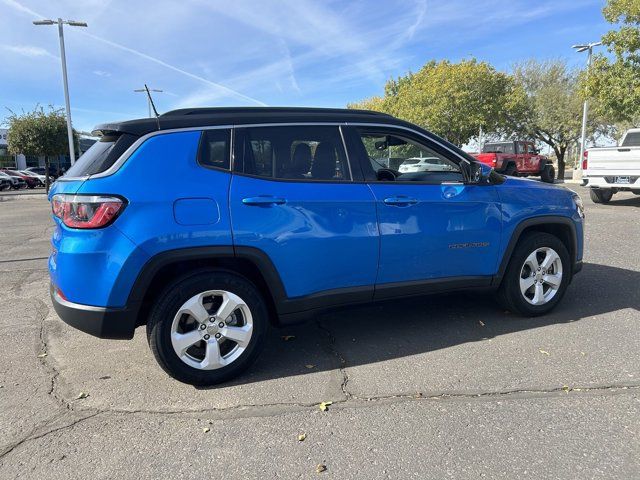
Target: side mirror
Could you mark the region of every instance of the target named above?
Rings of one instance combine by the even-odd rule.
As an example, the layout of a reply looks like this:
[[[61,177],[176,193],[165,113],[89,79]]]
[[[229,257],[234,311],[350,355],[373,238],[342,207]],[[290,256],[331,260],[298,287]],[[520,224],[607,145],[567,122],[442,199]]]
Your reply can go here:
[[[465,184],[477,184],[481,183],[482,177],[482,168],[480,162],[472,162],[468,160],[464,159],[459,164],[462,172]]]
[[[397,177],[397,173],[393,170],[385,168],[381,168],[376,172],[376,176],[378,181],[395,181]]]

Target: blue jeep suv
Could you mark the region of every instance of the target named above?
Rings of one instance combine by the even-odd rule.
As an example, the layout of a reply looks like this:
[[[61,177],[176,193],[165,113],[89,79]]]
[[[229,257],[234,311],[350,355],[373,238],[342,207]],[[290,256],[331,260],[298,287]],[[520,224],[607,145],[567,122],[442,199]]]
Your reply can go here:
[[[580,197],[565,188],[499,175],[450,143],[414,125],[384,114],[358,110],[295,108],[208,108],[175,110],[155,118],[100,125],[95,132],[101,137],[53,187],[50,196],[55,224],[49,263],[52,302],[63,321],[98,338],[132,338],[135,328],[145,324],[149,344],[161,367],[178,380],[199,385],[215,384],[236,376],[258,356],[269,323],[281,325],[306,319],[326,308],[461,289],[491,289],[505,308],[529,317],[547,313],[560,301],[573,277],[582,267],[584,213]]]

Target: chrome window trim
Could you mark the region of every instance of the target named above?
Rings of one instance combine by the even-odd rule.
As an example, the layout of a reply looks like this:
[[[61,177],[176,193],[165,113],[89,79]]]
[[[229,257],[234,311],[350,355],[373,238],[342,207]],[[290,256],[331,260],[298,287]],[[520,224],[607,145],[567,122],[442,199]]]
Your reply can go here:
[[[233,131],[238,128],[273,127],[280,126],[284,127],[291,126],[338,126],[341,135],[351,175],[351,181],[354,182],[351,167],[351,163],[342,132],[342,127],[352,126],[357,127],[374,127],[404,130],[410,132],[427,141],[438,145],[445,150],[449,152],[460,161],[465,159],[463,157],[443,144],[433,139],[414,129],[405,126],[385,123],[359,122],[299,122],[251,123],[253,124],[225,125],[189,127],[152,131],[146,134],[137,139],[114,163],[113,165],[103,172],[96,174],[77,177],[60,177],[55,181],[68,181],[87,180],[97,178],[102,178],[110,176],[117,172],[121,167],[130,157],[144,142],[153,137],[160,135],[196,131],[201,131],[219,129],[232,129],[232,145],[233,143]],[[233,148],[231,152],[232,157],[231,172],[233,172]]]

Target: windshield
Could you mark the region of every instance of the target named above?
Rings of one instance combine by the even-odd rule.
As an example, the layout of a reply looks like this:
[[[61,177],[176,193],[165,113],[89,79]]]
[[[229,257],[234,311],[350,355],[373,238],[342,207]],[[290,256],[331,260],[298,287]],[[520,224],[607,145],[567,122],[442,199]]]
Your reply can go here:
[[[636,131],[632,132],[628,132],[625,137],[624,141],[623,141],[621,146],[640,146],[640,131]]]
[[[499,142],[495,143],[486,143],[482,149],[482,153],[515,153],[514,146],[513,142]]]

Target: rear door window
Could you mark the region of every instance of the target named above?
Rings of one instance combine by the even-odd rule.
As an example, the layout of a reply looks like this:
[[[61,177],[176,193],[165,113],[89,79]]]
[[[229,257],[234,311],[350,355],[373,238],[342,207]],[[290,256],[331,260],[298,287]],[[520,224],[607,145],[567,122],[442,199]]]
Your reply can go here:
[[[338,126],[278,126],[276,127],[250,127],[237,129],[240,154],[235,170],[247,174],[279,179],[318,181],[348,181],[352,178]]]

